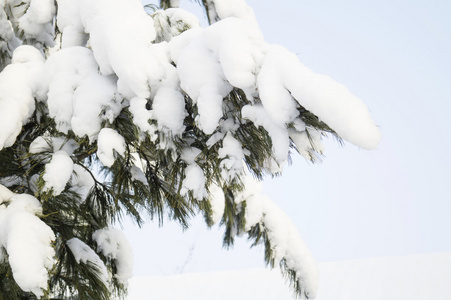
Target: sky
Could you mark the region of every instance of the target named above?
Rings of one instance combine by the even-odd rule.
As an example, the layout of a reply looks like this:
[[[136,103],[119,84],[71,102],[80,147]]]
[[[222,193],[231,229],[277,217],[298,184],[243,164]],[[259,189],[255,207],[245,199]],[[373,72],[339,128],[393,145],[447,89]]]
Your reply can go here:
[[[296,154],[292,163],[279,178],[265,180],[265,191],[292,219],[317,261],[337,261],[359,258],[397,256],[451,251],[451,239],[448,232],[451,227],[451,143],[449,139],[451,104],[451,20],[451,1],[418,1],[385,0],[366,2],[354,0],[287,0],[281,1],[247,0],[253,9],[267,42],[283,45],[296,54],[301,61],[315,72],[325,74],[346,86],[367,105],[382,134],[382,140],[377,150],[367,151],[348,143],[341,147],[333,138],[327,138],[325,156],[321,164],[312,164]],[[167,221],[162,229],[152,222],[140,229],[129,224],[124,227],[135,253],[135,275],[168,275],[187,272],[199,272],[262,267],[264,263],[262,248],[250,249],[245,239],[239,239],[233,250],[222,250],[222,228],[207,229],[201,219],[194,219],[191,228],[184,232],[175,224]],[[181,0],[182,7],[197,8],[189,0]]]

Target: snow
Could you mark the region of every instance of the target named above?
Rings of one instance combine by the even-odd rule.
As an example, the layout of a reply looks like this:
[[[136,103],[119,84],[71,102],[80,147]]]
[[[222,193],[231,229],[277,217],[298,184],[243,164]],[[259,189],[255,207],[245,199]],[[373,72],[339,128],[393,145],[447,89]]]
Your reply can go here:
[[[111,167],[115,161],[115,151],[118,155],[123,156],[126,149],[125,141],[123,137],[113,129],[109,128],[103,128],[100,132],[98,137],[98,141],[97,145],[98,145],[97,155],[102,164],[107,167]]]
[[[8,65],[0,74],[0,105],[2,109],[0,109],[0,143],[0,149],[13,145],[24,124],[26,124],[34,111],[35,108],[34,95],[38,88],[38,83],[39,75],[42,71],[44,58],[40,52],[35,48],[31,46],[20,46],[13,52],[12,64]],[[3,108],[8,107],[8,110]]]
[[[93,239],[97,244],[97,250],[104,254],[108,258],[115,260],[117,268],[116,274],[114,275],[120,283],[126,286],[128,284],[128,280],[132,277],[133,273],[133,253],[132,249],[127,240],[125,236],[120,230],[113,228],[105,228],[95,231],[93,234]]]
[[[211,205],[212,213],[212,220],[214,224],[215,224],[219,223],[224,213],[225,205],[225,197],[223,189],[218,186],[219,185],[213,184],[209,187],[210,196],[209,194],[209,200]]]
[[[108,286],[109,277],[107,269],[103,262],[100,258],[97,253],[86,244],[78,238],[74,237],[66,242],[67,245],[71,251],[77,263],[90,264],[95,267],[95,272],[102,281]]]
[[[294,223],[288,217],[285,212],[267,197],[263,193],[263,187],[262,183],[257,181],[249,175],[242,179],[245,188],[243,192],[235,196],[235,202],[239,204],[245,201],[246,203],[245,215],[246,225],[246,231],[250,230],[253,226],[257,225],[265,227],[267,231],[267,236],[271,245],[271,249],[274,253],[274,259],[276,264],[284,260],[288,268],[296,272],[298,282],[303,296],[310,298],[315,298],[318,287],[318,272],[316,263],[306,245],[300,236]]]
[[[144,11],[140,1],[116,0],[104,0],[93,2],[89,0],[83,0],[80,4],[80,15],[85,32],[89,34],[90,44],[102,75],[116,74],[118,78],[117,84],[119,93],[129,99],[135,96],[146,98],[150,96],[151,86],[157,84],[164,76],[164,69],[152,53],[151,44],[156,38],[156,34],[153,21]],[[126,20],[126,22],[118,22],[118,20]]]
[[[402,300],[423,299],[438,300],[451,299],[451,286],[449,282],[451,275],[451,253],[438,253],[399,257],[375,258],[345,261],[319,263],[320,277],[320,285],[316,300]],[[239,300],[257,299],[262,300],[290,300],[295,299],[292,292],[278,270],[255,269],[253,270],[241,270],[161,276],[135,277],[130,282],[128,300],[143,300],[151,298],[163,300],[167,299],[226,300],[232,299]]]
[[[322,136],[321,132],[313,128],[306,128],[305,124],[299,119],[296,119],[294,123],[295,129],[288,129],[288,133],[291,140],[295,145],[298,152],[306,159],[315,162],[317,157],[317,153],[323,154],[324,150],[324,146],[322,142]]]
[[[8,56],[10,56],[15,47],[16,47],[21,44],[15,36],[10,22],[8,21],[6,13],[3,6],[1,6],[0,9],[0,52],[2,52],[2,56],[4,54],[8,54]]]
[[[218,157],[222,159],[220,166],[222,168],[221,175],[225,181],[229,181],[233,179],[242,172],[244,165],[243,166],[244,155],[244,151],[240,142],[234,138],[231,133],[227,133],[223,140],[223,145],[218,151]]]
[[[24,38],[29,39],[34,39],[39,42],[48,46],[54,46],[53,37],[54,39],[53,32],[52,23],[56,10],[55,2],[52,0],[27,0],[17,3],[17,1],[7,0],[11,6],[11,12],[13,16],[13,22],[18,24],[19,28],[23,31]]]
[[[65,151],[68,155],[72,155],[75,150],[76,150],[77,146],[76,142],[72,140],[68,140],[64,138],[58,137],[48,137],[40,136],[31,142],[29,149],[29,153],[35,154],[45,152],[56,152],[60,150]]]
[[[223,116],[222,105],[223,98],[231,92],[232,86],[227,82],[218,59],[214,57],[204,43],[201,36],[192,41],[177,58],[177,71],[180,78],[180,86],[190,97],[198,107],[198,116],[196,120],[199,127],[207,134],[212,134],[219,124],[219,120]]]
[[[195,161],[196,157],[201,153],[200,149],[194,148],[186,148],[182,153],[182,159],[188,164],[184,171],[185,172],[185,176],[182,182],[182,187],[179,193],[183,196],[187,194],[190,190],[193,194],[194,198],[201,200],[207,196],[207,192],[205,188],[205,177],[203,171]]]
[[[188,29],[195,28],[200,26],[198,18],[193,14],[183,9],[175,8],[168,8],[170,9],[156,11],[152,16],[154,20],[154,25],[157,32],[156,42],[165,41],[169,42],[172,38],[179,35]]]
[[[58,12],[57,25],[62,34],[62,43],[61,47],[63,48],[75,46],[85,46],[87,42],[88,38],[87,34],[84,31],[82,21],[79,14],[80,10],[80,1],[74,0],[57,0],[58,8]]]
[[[185,102],[184,97],[181,92],[176,90],[164,87],[158,89],[157,93],[154,98],[153,105],[153,117],[157,120],[160,131],[166,127],[175,135],[181,135],[186,127],[182,124],[187,114],[185,110]]]
[[[259,29],[248,22],[235,18],[228,18],[214,24],[206,29],[203,36],[206,45],[214,54],[219,61],[225,76],[229,83],[234,86],[242,89],[249,95],[255,94],[255,89],[256,73],[263,55],[264,41],[262,33]],[[247,98],[252,99],[252,95]]]
[[[38,297],[43,295],[43,291],[47,288],[48,273],[54,263],[54,258],[55,253],[51,244],[55,239],[54,234],[50,227],[40,220],[37,216],[42,214],[42,207],[37,199],[30,195],[13,193],[0,184],[0,253],[4,248],[9,256],[8,260],[13,273],[14,279],[22,290],[32,292]]]
[[[138,167],[134,165],[130,168],[130,172],[133,180],[136,181],[138,181],[148,186],[148,182],[146,177],[142,170]]]
[[[83,167],[74,163],[73,169],[73,173],[71,177],[70,182],[71,188],[70,189],[78,194],[80,198],[75,200],[79,200],[79,204],[82,204],[87,198],[89,194],[95,183],[93,178],[91,174]]]
[[[260,104],[256,104],[254,105],[245,105],[242,109],[242,117],[250,120],[257,126],[262,126],[268,133],[271,138],[274,153],[274,157],[278,164],[283,165],[287,159],[289,148],[289,139],[288,134],[285,128],[277,124],[273,120],[269,115],[268,111]],[[275,170],[279,170],[277,167]]]
[[[148,123],[153,117],[152,112],[146,109],[147,99],[135,97],[130,100],[130,104],[129,109],[133,116],[133,122],[141,131],[141,132],[145,133],[149,136],[152,141],[155,141],[158,137],[156,133],[157,129],[155,125]]]
[[[318,75],[303,65],[294,54],[282,47],[274,45],[270,47],[264,59],[261,72],[265,72],[261,84],[257,85],[260,89],[264,88],[264,92],[260,94],[263,104],[272,118],[280,122],[289,122],[293,117],[287,109],[291,106],[287,93],[282,93],[281,88],[285,88],[299,104],[316,115],[338,133],[338,135],[359,147],[366,149],[375,149],[380,141],[380,132],[372,120],[368,110],[361,100],[351,94],[345,86],[336,82],[326,75]],[[283,101],[283,106],[278,108],[278,101]],[[275,96],[281,93],[280,97]],[[270,70],[265,71],[266,67]]]
[[[246,4],[245,0],[213,0],[217,14],[220,19],[224,19],[230,17],[234,17],[248,21],[248,22],[257,24],[252,8]]]
[[[72,175],[74,167],[73,161],[65,151],[61,150],[53,154],[50,162],[46,164],[44,174],[43,172],[43,177],[45,184],[43,191],[53,191],[54,196],[61,194],[65,188]]]
[[[45,65],[45,85],[40,93],[40,97],[44,102],[46,99],[49,110],[49,115],[55,119],[59,131],[65,133],[71,130],[80,137],[88,136],[91,141],[95,140],[100,129],[102,121],[108,120],[111,123],[120,112],[121,106],[116,100],[116,85],[113,76],[103,76],[98,73],[98,65],[94,58],[93,52],[88,48],[77,46],[65,48],[50,56]]]

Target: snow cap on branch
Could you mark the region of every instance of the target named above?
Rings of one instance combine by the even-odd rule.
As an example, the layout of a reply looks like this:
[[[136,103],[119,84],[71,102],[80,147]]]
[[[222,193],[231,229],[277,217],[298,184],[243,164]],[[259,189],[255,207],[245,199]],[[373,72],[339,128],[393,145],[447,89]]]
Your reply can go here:
[[[286,268],[295,272],[301,295],[310,299],[315,298],[318,287],[318,271],[316,263],[306,245],[300,236],[295,225],[286,214],[286,213],[267,197],[262,193],[262,184],[249,175],[244,178],[245,191],[236,195],[235,202],[238,204],[244,202],[246,203],[245,214],[246,226],[245,230],[248,231],[255,225],[264,227],[267,234],[268,240],[271,246],[272,256],[276,264],[280,264],[282,268]]]
[[[117,269],[115,276],[120,283],[127,286],[128,280],[133,276],[133,254],[132,249],[127,240],[125,236],[120,230],[113,228],[105,228],[95,231],[93,234],[93,239],[97,244],[97,250],[103,253],[107,257],[116,261]]]
[[[79,239],[75,237],[67,241],[66,243],[69,248],[74,256],[77,263],[82,263],[90,265],[94,267],[95,272],[101,281],[107,286],[109,281],[109,274],[107,269],[105,265],[97,253],[85,243]]]
[[[26,45],[18,47],[14,52],[12,59],[12,64],[8,65],[0,74],[0,145],[0,149],[13,145],[24,124],[28,122],[35,109],[35,105],[34,96],[39,87],[39,77],[42,72],[44,58],[40,52],[36,48]]]
[[[97,144],[98,144],[97,156],[104,166],[110,167],[114,164],[115,160],[115,151],[119,156],[123,156],[126,150],[126,146],[124,138],[116,131],[110,128],[104,128],[100,131],[99,135]]]
[[[8,256],[8,261],[11,267],[13,273],[14,279],[22,290],[32,292],[38,297],[43,296],[43,291],[48,288],[49,270],[53,267],[55,251],[52,246],[55,236],[51,228],[36,216],[42,214],[42,207],[39,201],[35,197],[25,194],[15,194],[2,185],[0,185],[0,250],[5,249]]]

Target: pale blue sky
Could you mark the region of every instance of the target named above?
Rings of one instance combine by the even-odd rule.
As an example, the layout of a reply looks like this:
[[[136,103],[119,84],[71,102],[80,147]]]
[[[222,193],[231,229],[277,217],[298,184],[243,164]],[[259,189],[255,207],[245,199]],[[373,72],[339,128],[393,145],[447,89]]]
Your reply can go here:
[[[248,4],[252,6],[267,41],[283,45],[298,55],[300,60],[316,72],[326,74],[344,84],[367,104],[375,121],[380,127],[383,136],[379,149],[372,151],[361,150],[348,143],[342,148],[331,138],[326,144],[326,157],[322,164],[313,165],[298,157],[281,178],[266,182],[266,191],[293,219],[315,258],[319,261],[451,251],[451,172],[450,143],[451,119],[451,1],[428,1],[286,0],[282,1],[248,0]],[[214,229],[208,232],[197,219],[192,228],[183,234],[171,223],[166,230],[150,225],[139,231],[130,227],[125,228],[135,250],[135,275],[175,273],[184,265],[184,272],[210,271],[219,269],[263,267],[263,254],[258,250],[248,250],[244,241],[228,252],[221,250],[221,233]],[[181,0],[182,5],[189,4],[189,0]]]

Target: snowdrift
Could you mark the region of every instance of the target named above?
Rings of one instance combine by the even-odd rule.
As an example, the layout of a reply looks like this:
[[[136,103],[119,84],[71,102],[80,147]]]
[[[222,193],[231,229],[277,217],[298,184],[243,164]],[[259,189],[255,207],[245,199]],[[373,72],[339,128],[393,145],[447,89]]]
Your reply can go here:
[[[317,300],[412,300],[417,299],[440,300],[451,299],[451,252],[434,254],[383,258],[364,259],[335,262],[319,263],[320,285]],[[135,277],[130,282],[128,300],[146,300],[151,299],[166,300],[195,300],[247,300],[251,299],[266,300],[288,300],[295,299],[290,289],[278,270],[255,269],[257,270],[241,270],[164,276]]]

